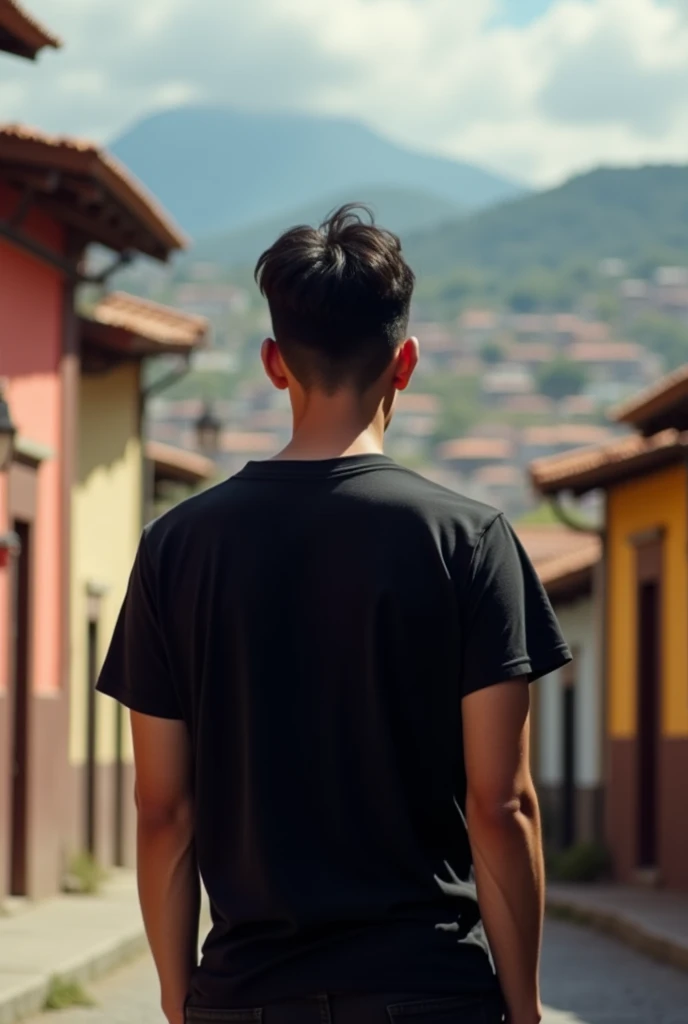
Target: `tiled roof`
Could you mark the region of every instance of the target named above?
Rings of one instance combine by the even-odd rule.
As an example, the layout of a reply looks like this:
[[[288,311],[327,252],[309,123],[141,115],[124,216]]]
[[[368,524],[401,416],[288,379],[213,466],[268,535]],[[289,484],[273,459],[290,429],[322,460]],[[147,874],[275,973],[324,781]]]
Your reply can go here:
[[[221,451],[229,454],[248,455],[265,455],[275,453],[279,445],[279,438],[275,433],[251,432],[241,432],[227,431],[221,435],[219,446]]]
[[[633,425],[639,427],[678,402],[688,400],[688,363],[665,376],[649,387],[614,408],[610,415],[613,420]]]
[[[506,353],[508,360],[515,363],[522,362],[548,362],[554,360],[556,352],[554,345],[548,342],[517,342],[508,346]]]
[[[91,142],[70,137],[50,135],[28,126],[17,124],[0,125],[0,174],[10,178],[40,171],[59,171],[66,179],[71,175],[74,188],[91,186],[91,202],[98,198],[97,193],[105,194],[126,212],[130,222],[152,239],[148,243],[133,239],[129,247],[163,259],[172,251],[185,248],[187,240],[158,202],[128,170],[107,152]],[[93,226],[92,241],[102,241],[98,236],[98,218],[94,215],[83,230],[88,231]],[[65,203],[65,217],[75,216],[78,212]],[[58,202],[53,189],[48,196],[54,206]],[[104,236],[103,244],[110,244]]]
[[[435,415],[439,412],[440,406],[440,401],[437,395],[404,391],[399,393],[397,404],[397,409],[405,414],[420,414]]]
[[[581,532],[570,529],[563,525],[527,526],[517,527],[518,536],[530,557],[543,585],[549,590],[562,588],[574,578],[589,571],[599,562],[602,551],[601,539],[597,534]]]
[[[598,445],[612,440],[614,435],[610,429],[603,426],[592,424],[559,423],[558,424],[527,427],[523,429],[521,436],[523,444],[540,447],[549,445],[553,446],[568,445],[574,448],[589,445]]]
[[[468,309],[461,314],[459,322],[461,327],[466,330],[492,330],[497,326],[499,319],[496,313],[490,310]]]
[[[666,430],[649,438],[633,435],[599,446],[534,461],[530,467],[531,482],[542,493],[555,493],[569,489],[580,494],[635,475],[644,471],[650,471],[683,458],[688,447],[688,435],[674,430]]]
[[[124,293],[116,292],[104,297],[91,312],[91,320],[102,325],[121,329],[146,340],[165,346],[194,348],[202,345],[206,340],[210,324],[205,318],[188,314],[181,311]]]
[[[216,474],[216,468],[213,461],[199,454],[156,441],[147,441],[145,445],[145,457],[154,464],[156,479],[193,484],[213,479]]]
[[[623,363],[628,362],[636,362],[642,360],[646,354],[644,349],[639,345],[629,342],[613,342],[581,341],[573,344],[567,354],[567,358],[575,362],[588,362],[592,363],[609,362]]]
[[[35,58],[38,52],[45,47],[59,48],[62,44],[60,39],[46,28],[24,9],[18,0],[0,0],[0,49],[31,59]]]
[[[444,460],[508,460],[512,454],[512,445],[510,441],[501,438],[481,437],[468,437],[445,442],[439,446],[439,457]]]
[[[509,464],[484,466],[476,472],[474,478],[476,482],[486,487],[521,486],[525,483],[523,471],[519,467]]]

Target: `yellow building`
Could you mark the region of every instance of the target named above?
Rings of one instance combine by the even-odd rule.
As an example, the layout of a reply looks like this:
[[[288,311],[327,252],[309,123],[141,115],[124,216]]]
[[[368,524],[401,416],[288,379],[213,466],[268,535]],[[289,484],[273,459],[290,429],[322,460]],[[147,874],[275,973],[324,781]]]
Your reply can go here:
[[[142,422],[145,399],[141,379],[142,360],[168,353],[186,357],[207,338],[207,321],[118,293],[104,298],[81,324],[81,366],[78,409],[79,425],[78,465],[72,501],[70,755],[77,808],[81,808],[81,821],[77,823],[75,850],[93,853],[103,865],[131,863],[134,846],[132,815],[133,776],[128,722],[121,708],[95,692],[95,680],[108,646],[125,591],[146,514],[149,476],[142,437]],[[209,476],[213,464],[195,457],[196,477],[185,474],[186,483]]]
[[[553,497],[567,491],[577,496],[600,488],[606,495],[606,522],[604,538],[604,642],[603,665],[606,684],[605,803],[605,833],[617,876],[624,881],[647,881],[688,890],[688,820],[683,789],[688,770],[688,438],[688,367],[666,378],[617,410],[616,419],[635,428],[636,433],[605,445],[534,463],[532,478],[540,492]]]

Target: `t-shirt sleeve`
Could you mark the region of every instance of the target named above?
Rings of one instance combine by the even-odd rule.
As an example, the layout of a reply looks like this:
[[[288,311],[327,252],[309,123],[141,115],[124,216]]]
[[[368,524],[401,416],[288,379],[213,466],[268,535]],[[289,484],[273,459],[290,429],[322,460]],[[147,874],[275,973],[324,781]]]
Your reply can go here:
[[[97,686],[98,691],[112,697],[133,711],[159,718],[182,719],[183,715],[173,683],[169,660],[156,602],[154,571],[144,534],[141,540],[126,594]]]
[[[571,661],[571,654],[563,637],[548,597],[526,552],[503,515],[495,518],[482,535],[474,553],[464,609],[464,631],[462,691],[464,695],[503,681],[523,677],[533,681],[554,671]]]

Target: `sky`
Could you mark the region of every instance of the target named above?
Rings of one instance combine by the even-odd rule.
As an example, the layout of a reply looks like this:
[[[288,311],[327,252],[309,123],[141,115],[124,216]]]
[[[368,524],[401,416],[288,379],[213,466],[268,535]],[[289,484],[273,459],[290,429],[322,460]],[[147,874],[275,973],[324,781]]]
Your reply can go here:
[[[65,40],[64,50],[43,54],[36,66],[10,58],[0,59],[0,121],[24,121],[42,128],[109,141],[131,123],[153,111],[187,103],[224,104],[259,110],[285,109],[358,118],[397,142],[473,162],[537,186],[549,186],[591,166],[688,161],[688,0],[186,0],[24,0],[27,7]]]

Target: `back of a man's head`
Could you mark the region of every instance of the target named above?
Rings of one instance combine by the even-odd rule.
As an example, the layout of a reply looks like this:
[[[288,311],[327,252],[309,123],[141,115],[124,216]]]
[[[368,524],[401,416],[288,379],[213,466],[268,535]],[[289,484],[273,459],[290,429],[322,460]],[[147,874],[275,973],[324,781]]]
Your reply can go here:
[[[331,394],[346,386],[365,392],[384,372],[407,333],[414,275],[402,256],[400,241],[395,235],[376,226],[367,209],[351,204],[340,209],[318,228],[299,226],[285,233],[259,258],[255,277],[269,305],[275,338],[287,366],[304,388],[319,388]]]

